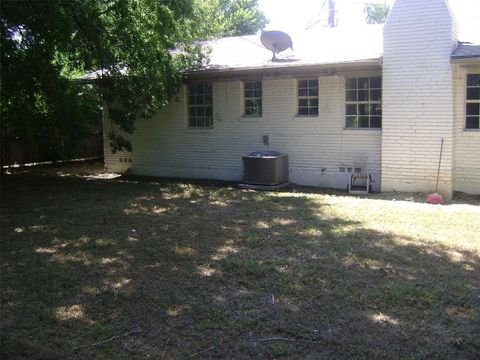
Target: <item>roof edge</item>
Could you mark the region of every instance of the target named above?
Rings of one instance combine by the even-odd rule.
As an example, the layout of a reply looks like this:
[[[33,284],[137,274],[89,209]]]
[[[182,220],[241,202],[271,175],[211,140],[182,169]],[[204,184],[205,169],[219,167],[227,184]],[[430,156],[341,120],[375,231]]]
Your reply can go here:
[[[229,67],[221,68],[190,70],[184,71],[187,76],[199,74],[209,75],[222,74],[233,74],[241,72],[256,71],[276,72],[280,70],[288,70],[309,68],[307,69],[318,68],[343,67],[354,66],[361,66],[376,65],[381,67],[382,63],[382,55],[381,57],[376,58],[339,62],[325,63],[299,64],[271,66],[265,65],[267,66],[239,67]]]

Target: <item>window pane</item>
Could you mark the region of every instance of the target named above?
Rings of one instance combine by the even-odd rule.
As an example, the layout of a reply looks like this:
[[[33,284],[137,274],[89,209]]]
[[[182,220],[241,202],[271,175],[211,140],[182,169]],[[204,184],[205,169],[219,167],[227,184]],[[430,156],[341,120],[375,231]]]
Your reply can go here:
[[[355,78],[348,78],[346,82],[346,88],[349,89],[356,89],[357,87],[357,79]]]
[[[318,115],[318,79],[313,79],[311,80],[298,80],[298,96],[304,99],[298,99],[298,104],[299,108],[298,111],[298,115]]]
[[[470,100],[480,100],[480,87],[476,88],[467,88],[467,99]]]
[[[308,99],[299,99],[298,102],[299,107],[307,107],[308,105]]]
[[[370,80],[370,88],[376,89],[380,89],[382,84],[381,81],[381,77],[371,77]]]
[[[261,116],[261,108],[256,107],[254,108],[247,108],[245,112],[246,115],[251,116]]]
[[[201,116],[203,117],[197,117],[197,127],[204,127],[206,126],[205,117]]]
[[[308,115],[308,108],[304,107],[299,107],[299,109],[298,114],[301,115]]]
[[[359,106],[358,104],[358,109],[359,115],[368,115],[369,113],[369,105],[365,104],[360,104]]]
[[[254,102],[252,101],[254,100],[245,100],[245,107],[253,107]]]
[[[358,88],[361,89],[368,89],[369,86],[368,82],[369,78],[358,78]]]
[[[355,105],[350,104],[346,105],[346,115],[357,115],[357,106]]]
[[[357,128],[381,128],[381,123],[382,107],[381,103],[382,93],[381,89],[382,83],[382,77],[361,77],[359,78],[351,78],[346,80],[346,91],[345,95],[346,103],[346,127]]]
[[[252,90],[245,90],[245,97],[248,97],[249,98],[254,96],[254,91]]]
[[[251,82],[245,82],[245,90],[249,90],[253,89],[253,83]]]
[[[357,91],[355,90],[347,90],[346,95],[346,101],[357,101]]]
[[[382,113],[382,106],[379,104],[372,104],[370,108],[370,114],[373,115],[380,116]]]
[[[479,107],[480,109],[480,104],[478,103],[467,103],[466,106],[466,115],[478,115],[480,114]]]
[[[469,129],[479,129],[479,120],[480,118],[477,116],[473,117],[467,117],[466,120],[466,128]]]
[[[480,86],[480,74],[470,74],[468,75],[467,76],[467,86]]]
[[[359,123],[358,127],[361,128],[368,128],[369,126],[369,117],[367,116],[359,116]]]
[[[259,90],[261,91],[262,87],[262,82],[256,82],[252,85],[254,85],[254,89]]]
[[[371,90],[370,95],[370,100],[373,101],[381,101],[381,90]]]
[[[346,119],[346,127],[349,127],[354,128],[358,127],[358,118],[355,116],[347,116]]]
[[[246,106],[245,110],[245,114],[248,115],[257,115],[257,116],[261,115],[261,109],[262,101],[259,99],[255,99],[257,100],[252,100],[248,102],[248,107]]]
[[[368,95],[368,90],[359,90],[358,93],[358,101],[367,101],[369,100]]]
[[[196,84],[194,85],[189,85],[188,88],[189,94],[188,99],[188,103],[189,107],[188,110],[189,114],[188,125],[190,127],[204,127],[211,126],[212,120],[212,84]]]
[[[298,96],[308,96],[308,89],[305,88],[305,89],[302,88],[301,90],[299,87],[298,92]]]
[[[372,116],[370,120],[370,127],[373,128],[381,128],[381,117],[376,116]]]

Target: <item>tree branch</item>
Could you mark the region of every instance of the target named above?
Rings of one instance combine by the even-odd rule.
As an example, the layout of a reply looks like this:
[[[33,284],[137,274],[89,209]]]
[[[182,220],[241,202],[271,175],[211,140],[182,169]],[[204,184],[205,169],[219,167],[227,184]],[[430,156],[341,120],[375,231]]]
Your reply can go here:
[[[138,334],[143,332],[143,330],[141,330],[137,329],[121,335],[113,336],[109,338],[95,343],[78,346],[72,349],[72,351],[75,351],[82,348],[88,347],[92,347],[101,345],[116,339],[129,336],[134,334]]]
[[[280,341],[289,342],[305,343],[316,344],[324,344],[324,342],[310,340],[292,339],[280,337],[273,337],[269,338],[266,338],[258,339],[255,341],[262,342]]]

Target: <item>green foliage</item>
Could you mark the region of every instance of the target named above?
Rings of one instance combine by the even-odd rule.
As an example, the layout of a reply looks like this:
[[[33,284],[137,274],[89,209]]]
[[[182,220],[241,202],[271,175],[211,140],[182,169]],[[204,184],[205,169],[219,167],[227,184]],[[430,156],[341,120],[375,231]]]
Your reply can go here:
[[[1,33],[2,51],[1,94],[2,136],[19,137],[34,146],[45,147],[45,142],[38,140],[57,132],[80,136],[83,128],[88,129],[89,119],[98,119],[100,101],[95,99],[94,94],[106,104],[113,130],[108,136],[112,151],[131,150],[131,144],[122,135],[135,132],[135,119],[141,116],[148,118],[169,102],[176,93],[185,69],[197,66],[206,60],[206,55],[195,45],[195,40],[212,36],[253,33],[265,24],[265,17],[257,10],[257,1],[249,0],[236,1],[218,0],[201,1],[193,0],[89,0],[21,1],[1,1]],[[81,74],[96,72],[96,88],[86,87],[80,81],[73,81]]]
[[[66,158],[73,142],[89,133],[101,119],[100,102],[95,96],[92,86],[77,86],[61,75],[66,69],[67,58],[59,56],[68,44],[65,38],[55,38],[51,36],[54,29],[66,29],[61,16],[43,24],[39,17],[32,16],[28,28],[22,18],[22,6],[29,11],[35,10],[31,3],[23,3],[13,9],[10,3],[2,3],[1,36],[2,51],[1,58],[1,102],[0,106],[2,138],[2,143],[9,140],[18,139],[28,145],[29,149],[39,157],[57,159]],[[53,3],[44,7],[47,13],[51,13]],[[40,32],[45,33],[44,37],[40,39]]]
[[[258,8],[258,0],[194,0],[194,20],[197,25],[195,28],[197,38],[204,39],[225,36],[235,36],[255,34],[259,29],[263,29],[268,22],[265,16]]]
[[[380,3],[376,4],[366,4],[364,10],[366,18],[366,22],[369,24],[374,24],[385,23],[387,17],[390,10],[390,6],[386,3]]]
[[[270,351],[272,356],[275,357],[287,355],[289,349],[286,343],[281,341],[276,341],[278,342],[272,342],[272,343],[268,345],[268,347]]]

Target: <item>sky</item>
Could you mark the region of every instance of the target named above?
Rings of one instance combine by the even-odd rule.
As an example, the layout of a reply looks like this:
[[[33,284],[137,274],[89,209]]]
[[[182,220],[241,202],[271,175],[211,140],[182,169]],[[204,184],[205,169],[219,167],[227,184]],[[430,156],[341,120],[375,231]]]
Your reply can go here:
[[[326,23],[328,4],[328,0],[259,0],[260,9],[265,13],[270,22],[267,26],[265,30],[280,30],[293,33],[301,31],[320,18],[324,19],[323,23]],[[384,2],[381,0],[335,0],[337,13],[338,26],[347,27],[354,27],[365,23],[363,10],[365,3],[373,3]],[[462,23],[468,23],[468,32],[472,31],[471,27],[477,27],[480,35],[480,0],[448,0],[456,17],[463,20]],[[387,3],[392,4],[394,0],[386,0]],[[327,3],[321,12],[323,2]]]

